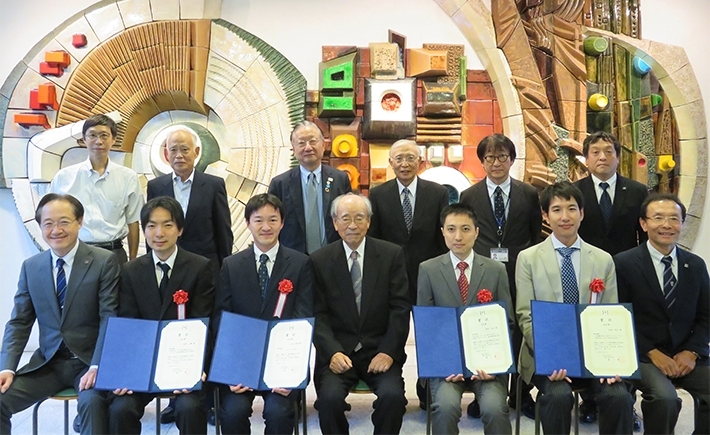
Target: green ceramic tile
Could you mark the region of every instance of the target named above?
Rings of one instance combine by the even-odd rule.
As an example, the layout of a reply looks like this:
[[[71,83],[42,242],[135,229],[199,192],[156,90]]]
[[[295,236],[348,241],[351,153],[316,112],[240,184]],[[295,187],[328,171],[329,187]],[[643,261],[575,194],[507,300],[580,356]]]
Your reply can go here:
[[[568,175],[569,161],[569,154],[567,150],[557,146],[555,150],[557,154],[557,159],[549,165],[549,168],[555,173],[557,182],[564,181],[569,179]]]
[[[597,61],[597,57],[591,56],[585,56],[585,63],[587,76],[587,80],[591,82],[597,82],[598,80],[597,67],[598,63]]]
[[[656,154],[654,143],[654,139],[653,122],[650,118],[645,120],[639,121],[638,146],[638,150],[644,154],[648,156]]]
[[[612,112],[597,112],[587,111],[587,131],[590,133],[598,131],[603,131],[608,133],[612,132]]]
[[[640,97],[649,96],[651,93],[650,77],[651,73],[648,73],[640,79]]]
[[[619,139],[622,146],[630,151],[634,149],[633,135],[632,130],[632,125],[631,123],[624,126],[619,127]]]
[[[650,95],[642,97],[639,101],[640,103],[640,119],[645,119],[651,117],[653,112],[653,109]]]
[[[627,59],[628,54],[626,50],[620,46],[615,44],[614,47],[614,73],[616,89],[616,98],[621,101],[629,99],[628,92],[628,69],[629,67]]]
[[[627,101],[618,101],[617,104],[617,111],[616,109],[617,117],[617,121],[620,126],[626,126],[632,122],[632,115],[630,103]]]
[[[638,140],[639,136],[639,123],[638,121],[634,121],[631,125],[632,138],[632,142],[634,145],[634,150],[639,150],[638,146],[639,142]]]
[[[563,127],[553,123],[552,127],[556,134],[559,139],[565,139],[570,137],[569,132],[568,130]]]
[[[618,168],[619,173],[623,176],[628,178],[632,178],[632,168],[634,163],[633,158],[633,152],[629,150],[622,146],[621,152],[621,156],[620,161]]]
[[[634,99],[630,101],[632,113],[632,121],[639,121],[641,118],[641,110],[640,105],[641,107],[640,99]]]

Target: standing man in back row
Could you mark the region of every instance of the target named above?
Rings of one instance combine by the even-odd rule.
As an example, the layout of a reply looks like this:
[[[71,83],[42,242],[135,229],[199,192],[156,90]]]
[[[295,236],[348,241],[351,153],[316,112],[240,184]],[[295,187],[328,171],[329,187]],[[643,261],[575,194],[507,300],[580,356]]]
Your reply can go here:
[[[648,188],[639,182],[623,177],[617,173],[621,149],[621,145],[614,135],[599,130],[586,137],[583,143],[583,152],[590,175],[573,183],[583,193],[585,204],[585,218],[580,225],[579,234],[585,241],[607,252],[612,256],[635,247],[647,240],[647,236],[639,224],[639,208],[648,195]],[[579,420],[588,424],[597,421],[597,406],[590,390],[581,392],[582,402],[579,409]],[[634,410],[634,430],[640,430],[641,423]],[[631,394],[635,399],[635,390],[631,389]]]
[[[516,147],[509,138],[501,134],[493,134],[482,139],[477,148],[477,155],[486,173],[486,178],[467,189],[462,193],[460,202],[468,205],[476,211],[479,234],[474,246],[476,253],[504,263],[509,280],[512,303],[516,304],[516,296],[515,273],[518,254],[523,250],[538,243],[541,235],[542,219],[537,190],[529,185],[510,177],[510,170],[516,158]],[[521,402],[522,413],[530,418],[534,418],[534,402],[530,394],[531,386],[523,383]],[[522,343],[521,329],[514,327],[512,337],[513,349],[516,360]],[[518,375],[513,373],[508,404],[514,407],[516,402],[515,387]],[[473,417],[481,416],[476,402],[472,402],[468,409],[468,414]]]
[[[94,115],[85,121],[82,128],[83,139],[89,155],[86,161],[61,169],[52,180],[49,191],[53,193],[70,194],[81,202],[85,210],[83,222],[79,235],[80,240],[90,245],[110,250],[116,254],[119,265],[130,259],[136,258],[139,244],[139,224],[140,210],[144,203],[141,187],[136,173],[129,168],[112,162],[109,158],[109,152],[116,141],[117,129],[116,123],[106,115]],[[129,253],[127,258],[122,242],[127,236]]]
[[[325,245],[340,239],[329,216],[332,199],[351,191],[350,181],[346,173],[321,163],[324,152],[324,141],[323,134],[315,123],[308,121],[302,121],[296,125],[291,134],[291,141],[294,155],[300,164],[271,180],[268,191],[282,201],[285,211],[284,226],[280,234],[280,242],[286,247],[309,254]]]

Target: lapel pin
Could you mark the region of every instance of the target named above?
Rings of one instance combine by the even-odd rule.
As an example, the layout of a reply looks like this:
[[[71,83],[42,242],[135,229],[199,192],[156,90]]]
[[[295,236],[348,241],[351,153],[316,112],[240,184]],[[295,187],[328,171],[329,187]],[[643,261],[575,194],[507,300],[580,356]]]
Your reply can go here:
[[[89,264],[89,260],[87,259],[85,259],[84,262],[85,265],[88,265]]]
[[[684,265],[685,268],[689,268],[689,266],[686,262]]]

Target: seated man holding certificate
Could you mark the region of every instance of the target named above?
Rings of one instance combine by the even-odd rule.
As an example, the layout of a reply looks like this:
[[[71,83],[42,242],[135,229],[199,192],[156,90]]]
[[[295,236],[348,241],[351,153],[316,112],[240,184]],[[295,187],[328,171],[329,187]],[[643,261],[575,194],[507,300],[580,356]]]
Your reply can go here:
[[[473,249],[478,233],[478,227],[475,212],[469,205],[459,203],[446,206],[440,216],[443,236],[449,252],[421,263],[418,278],[418,305],[455,307],[466,306],[497,300],[506,301],[509,326],[513,324],[512,306],[506,269],[503,264],[474,253]],[[470,379],[464,379],[464,375],[453,373],[445,379],[430,379],[432,395],[432,433],[437,434],[457,434],[461,412],[461,398],[464,389],[473,389],[480,406],[485,434],[508,434],[512,432],[508,407],[506,403],[508,375],[493,376],[479,369]]]
[[[213,310],[215,293],[213,273],[208,259],[177,247],[177,241],[184,228],[184,216],[179,201],[169,197],[157,197],[147,202],[141,210],[140,217],[146,242],[153,251],[125,264],[121,270],[119,297],[119,317],[155,320],[169,320],[210,317]],[[115,390],[113,399],[109,407],[110,433],[119,434],[139,434],[141,430],[141,420],[146,405],[155,398],[153,394],[135,393],[124,388]],[[207,415],[201,403],[202,393],[186,390],[174,390],[176,423],[181,434],[207,433]]]
[[[253,245],[225,259],[221,270],[215,307],[217,318],[224,311],[261,319],[270,320],[274,318],[289,319],[313,317],[313,272],[311,262],[307,255],[281,245],[278,240],[280,232],[283,227],[284,208],[280,199],[273,194],[257,194],[247,202],[244,216],[254,241]],[[294,425],[294,401],[298,399],[298,392],[282,388],[274,388],[269,391],[254,391],[255,385],[220,385],[221,407],[219,420],[223,434],[250,434],[250,417],[252,413],[252,404],[256,395],[262,396],[264,403],[265,434],[283,434],[292,432]]]
[[[342,239],[325,246],[311,254],[315,273],[315,319],[314,344],[317,352],[314,376],[317,394],[320,427],[323,434],[348,434],[349,427],[345,412],[348,408],[345,400],[351,387],[363,379],[377,396],[372,417],[375,434],[399,434],[406,407],[402,366],[406,358],[404,349],[408,334],[411,307],[404,253],[398,245],[366,236],[372,214],[372,208],[368,199],[361,195],[347,194],[338,197],[332,202],[331,213],[334,225]]]
[[[710,418],[708,408],[710,401],[710,367],[708,361],[708,343],[710,339],[710,280],[705,262],[700,257],[676,246],[686,215],[686,209],[676,196],[667,194],[652,194],[642,204],[640,210],[640,225],[648,235],[648,241],[640,246],[618,254],[614,258],[618,273],[619,300],[633,304],[641,378],[631,381],[642,393],[643,400],[641,406],[647,431],[656,434],[673,434],[679,413],[677,388],[683,388],[700,401],[700,409],[695,410],[695,434],[710,434]]]
[[[596,393],[596,400],[599,410],[599,434],[629,434],[633,431],[632,410],[632,399],[619,377],[595,380],[568,378],[566,367],[560,367],[549,376],[535,374],[535,367],[531,309],[531,299],[572,304],[589,303],[592,299],[591,282],[602,279],[605,289],[600,293],[594,293],[595,303],[618,303],[614,262],[609,254],[583,241],[578,235],[578,229],[584,216],[584,204],[582,192],[566,180],[546,187],[541,194],[540,202],[543,218],[550,226],[552,233],[548,239],[521,252],[516,267],[517,302],[516,307],[518,322],[524,337],[520,360],[520,374],[526,382],[532,381],[541,393],[538,399],[543,432],[555,434],[569,434],[573,404],[572,388],[591,386]]]

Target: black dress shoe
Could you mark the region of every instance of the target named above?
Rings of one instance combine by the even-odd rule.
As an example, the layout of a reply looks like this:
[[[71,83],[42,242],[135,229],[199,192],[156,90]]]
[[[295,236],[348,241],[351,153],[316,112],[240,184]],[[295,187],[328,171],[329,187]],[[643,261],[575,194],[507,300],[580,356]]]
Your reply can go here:
[[[594,403],[587,401],[582,401],[579,407],[579,421],[583,423],[595,423],[597,419],[596,406]]]
[[[633,417],[633,428],[634,432],[638,432],[641,431],[642,426],[641,419],[634,409],[633,411],[632,409]]]
[[[72,426],[74,432],[79,433],[81,432],[81,422],[78,415],[77,415],[73,421]]]
[[[522,400],[521,405],[521,414],[533,420],[535,419],[535,402],[529,394],[527,397]]]
[[[207,413],[207,421],[209,425],[214,426],[215,426],[215,410],[214,408],[210,408]]]
[[[170,406],[168,406],[162,410],[160,414],[160,423],[163,424],[169,424],[175,422],[175,418],[174,409]]]
[[[479,403],[475,400],[468,405],[467,410],[467,415],[472,418],[477,418],[477,419],[481,417],[481,412]]]

